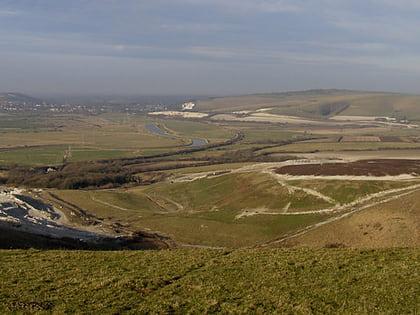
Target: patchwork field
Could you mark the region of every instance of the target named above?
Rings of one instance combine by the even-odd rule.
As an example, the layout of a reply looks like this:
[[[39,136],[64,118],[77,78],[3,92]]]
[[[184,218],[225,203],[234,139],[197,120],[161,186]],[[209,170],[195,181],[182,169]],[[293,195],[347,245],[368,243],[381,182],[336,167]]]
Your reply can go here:
[[[129,119],[114,114],[94,117],[73,116],[69,117],[64,116],[40,117],[28,117],[24,119],[19,117],[0,117],[0,164],[16,164],[26,166],[58,165],[62,163],[65,155],[67,154],[66,162],[70,162],[149,155],[176,150],[191,143],[190,137],[204,138],[210,143],[223,141],[232,138],[232,131],[208,124],[193,122],[163,121],[157,118],[149,119],[142,116],[130,115]],[[173,133],[179,138],[164,137],[154,134],[147,130],[145,126],[151,123],[156,123]],[[36,124],[23,125],[32,119],[36,120]],[[71,151],[70,157],[66,151]],[[9,125],[15,127],[10,130]]]

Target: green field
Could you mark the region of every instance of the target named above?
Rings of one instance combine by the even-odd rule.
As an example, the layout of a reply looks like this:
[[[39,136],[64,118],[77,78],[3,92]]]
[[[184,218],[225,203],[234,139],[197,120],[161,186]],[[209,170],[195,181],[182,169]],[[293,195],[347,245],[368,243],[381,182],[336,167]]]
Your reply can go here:
[[[0,133],[9,133],[18,131],[25,132],[42,129],[47,127],[42,124],[42,120],[40,117],[36,118],[28,116],[23,115],[19,115],[19,117],[14,116],[10,115],[2,114],[0,117]]]
[[[4,314],[94,313],[115,314],[119,313],[136,314],[143,313],[160,314],[164,313],[189,314],[215,313],[250,314],[276,313],[291,314],[417,314],[420,308],[418,296],[419,290],[420,251],[416,249],[363,250],[333,249],[311,250],[303,249],[283,249],[279,250],[180,250],[129,252],[49,251],[27,250],[0,251],[0,311]]]
[[[69,147],[57,145],[58,146],[43,146],[35,148],[26,148],[11,150],[0,153],[0,163],[5,164],[15,163],[22,166],[60,165],[63,161],[63,156]],[[127,148],[119,150],[111,149],[101,149],[104,147],[71,147],[72,157],[67,160],[74,162],[124,157],[130,157],[135,156],[135,152]]]
[[[243,132],[244,134],[244,142],[264,142],[288,140],[304,135],[302,132],[295,132],[286,130],[282,130],[282,128],[276,128],[274,127],[267,130],[267,128],[254,128],[244,128]]]

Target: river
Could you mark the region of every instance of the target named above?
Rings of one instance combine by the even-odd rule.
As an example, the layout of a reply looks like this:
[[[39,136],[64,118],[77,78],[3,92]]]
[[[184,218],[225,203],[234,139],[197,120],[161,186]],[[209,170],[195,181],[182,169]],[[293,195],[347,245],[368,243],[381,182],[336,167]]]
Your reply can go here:
[[[147,130],[155,134],[167,137],[174,138],[179,138],[181,137],[173,136],[165,132],[160,129],[154,124],[147,124],[146,126]],[[207,145],[207,144],[206,140],[193,138],[191,139],[192,143],[189,145],[183,147],[195,147],[200,146]]]

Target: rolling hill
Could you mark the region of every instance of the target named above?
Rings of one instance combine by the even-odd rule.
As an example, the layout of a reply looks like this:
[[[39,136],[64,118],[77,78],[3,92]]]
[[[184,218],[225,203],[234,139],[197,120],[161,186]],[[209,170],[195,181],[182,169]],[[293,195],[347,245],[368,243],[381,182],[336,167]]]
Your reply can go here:
[[[278,93],[262,94],[258,94],[211,99],[198,101],[194,110],[202,112],[216,113],[237,112],[244,114],[248,111],[264,110],[269,113],[310,118],[328,118],[337,115],[360,116],[384,116],[393,117],[401,119],[406,118],[412,120],[420,120],[419,106],[420,102],[420,96],[414,95],[390,93],[353,91],[341,90],[309,90],[307,91]]]
[[[12,93],[8,92],[10,93],[0,93],[0,103],[42,103],[42,100],[20,93]]]

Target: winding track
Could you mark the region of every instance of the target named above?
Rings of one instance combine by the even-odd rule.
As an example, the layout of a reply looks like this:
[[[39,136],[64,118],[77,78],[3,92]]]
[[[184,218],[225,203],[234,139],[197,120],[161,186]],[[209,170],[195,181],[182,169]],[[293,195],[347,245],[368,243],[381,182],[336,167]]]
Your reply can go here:
[[[234,173],[244,173],[257,171],[275,178],[280,185],[288,189],[290,194],[299,190],[323,200],[334,206],[317,210],[288,212],[289,204],[280,212],[273,212],[263,207],[256,209],[244,209],[244,211],[236,216],[236,219],[257,215],[297,215],[320,214],[346,212],[343,216],[334,217],[335,220],[359,210],[398,198],[414,191],[420,190],[420,184],[414,184],[407,187],[386,190],[359,198],[350,203],[345,204],[341,204],[334,199],[315,190],[291,185],[287,183],[288,180],[299,179],[324,180],[328,179],[341,180],[370,180],[390,181],[413,180],[419,178],[409,174],[405,174],[393,176],[382,176],[378,177],[366,176],[341,175],[337,176],[315,176],[311,175],[301,176],[283,175],[275,173],[274,168],[290,164],[290,161],[278,163],[261,163],[245,166],[241,168],[232,170],[228,169],[224,170],[230,172],[217,175],[213,175],[212,178]],[[211,176],[213,172],[201,172],[197,173],[185,174],[181,177],[172,180],[174,182],[187,182],[196,180]],[[376,200],[390,195],[395,196],[380,200]],[[323,222],[329,223],[332,219]],[[313,226],[318,226],[319,223]],[[337,161],[331,161],[332,163]]]
[[[291,194],[298,190],[302,191],[310,195],[312,195],[329,203],[333,204],[337,204],[337,201],[332,198],[321,193],[315,190],[307,188],[304,188],[287,184],[287,183],[281,175],[277,174],[272,170],[265,170],[261,173],[267,174],[276,179],[279,184],[287,188],[289,192],[289,194]]]
[[[343,214],[312,225],[306,227],[298,231],[278,239],[276,239],[260,244],[253,247],[267,247],[272,245],[281,243],[293,238],[304,234],[321,226],[340,220],[351,215],[355,213],[377,205],[395,200],[407,195],[412,194],[410,193],[420,192],[420,184],[416,185],[418,189],[408,191],[401,194],[397,195],[375,202],[371,203],[358,207],[353,207],[350,211]]]

